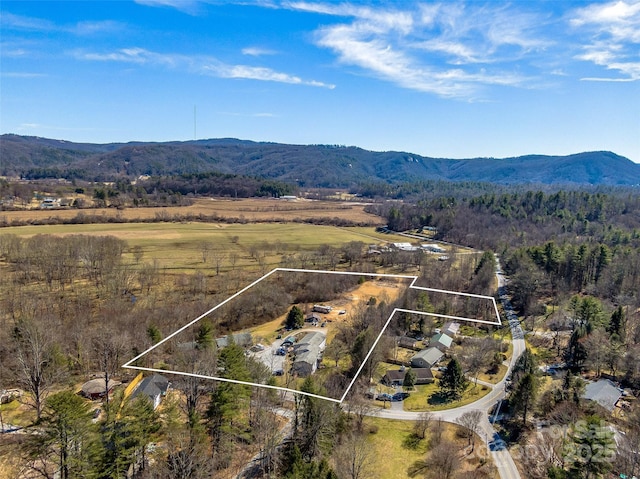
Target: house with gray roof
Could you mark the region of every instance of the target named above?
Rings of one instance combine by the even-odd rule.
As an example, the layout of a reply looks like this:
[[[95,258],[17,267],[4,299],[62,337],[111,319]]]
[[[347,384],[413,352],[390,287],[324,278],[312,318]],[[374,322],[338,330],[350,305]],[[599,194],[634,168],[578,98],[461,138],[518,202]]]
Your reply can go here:
[[[461,326],[460,323],[456,322],[448,322],[442,327],[442,332],[446,334],[451,337],[455,337],[458,333]]]
[[[299,376],[306,377],[312,374],[316,371],[319,362],[326,345],[326,336],[320,332],[310,332],[305,335],[298,343],[293,346],[295,356],[292,367],[292,371]]]
[[[433,336],[429,344],[429,347],[435,347],[443,351],[451,347],[453,341],[452,337],[451,337],[444,333],[440,333]]]
[[[170,382],[166,377],[159,374],[155,374],[147,377],[142,380],[131,396],[131,399],[141,396],[145,396],[149,398],[155,410],[158,407],[170,386]]]
[[[244,347],[248,347],[252,345],[252,340],[251,333],[246,332],[244,333],[237,333],[231,335],[235,344]],[[216,339],[216,345],[218,349],[220,349],[229,346],[229,334],[220,338]]]
[[[597,402],[599,404],[610,412],[614,410],[617,402],[622,395],[622,390],[616,386],[613,382],[607,379],[601,379],[595,382],[588,383],[585,388],[583,398]]]
[[[412,367],[419,368],[431,368],[441,360],[444,355],[444,353],[436,347],[429,347],[429,348],[422,350],[417,353],[412,357],[411,362]]]
[[[402,386],[408,369],[403,368],[398,370],[388,370],[381,380],[381,383],[389,387]],[[411,368],[416,377],[415,384],[418,385],[428,384],[434,381],[433,375],[430,368]]]

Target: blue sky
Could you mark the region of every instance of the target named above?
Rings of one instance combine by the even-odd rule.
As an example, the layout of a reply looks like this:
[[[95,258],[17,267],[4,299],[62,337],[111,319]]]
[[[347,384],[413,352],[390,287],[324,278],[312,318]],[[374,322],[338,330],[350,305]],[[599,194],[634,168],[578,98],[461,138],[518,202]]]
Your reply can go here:
[[[188,140],[198,138],[226,137],[288,143],[354,145],[373,150],[402,150],[427,156],[461,158],[484,156],[505,157],[526,154],[561,154],[608,149],[640,163],[640,1],[574,2],[570,1],[460,2],[327,2],[263,0],[230,2],[210,1],[142,0],[135,2],[65,2],[1,1],[1,37],[0,132],[82,141],[103,142]]]

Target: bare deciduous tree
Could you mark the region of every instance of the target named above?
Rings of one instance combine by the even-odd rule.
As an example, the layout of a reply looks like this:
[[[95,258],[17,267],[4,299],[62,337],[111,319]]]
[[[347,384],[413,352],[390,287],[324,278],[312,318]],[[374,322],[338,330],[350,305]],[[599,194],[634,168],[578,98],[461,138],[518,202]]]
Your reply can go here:
[[[416,436],[421,439],[425,439],[428,430],[433,421],[433,413],[426,411],[419,414],[418,419],[414,422],[414,426],[413,431]]]
[[[468,445],[472,446],[471,452],[473,452],[475,448],[475,435],[479,432],[480,428],[480,424],[482,417],[482,412],[479,410],[472,410],[464,413],[459,417],[457,421],[461,426],[465,428],[466,434],[468,441]]]
[[[364,479],[372,477],[374,474],[373,465],[374,453],[365,436],[359,433],[355,433],[348,436],[344,442],[339,446],[335,452],[336,470],[340,477],[351,479]]]
[[[426,478],[441,479],[451,479],[459,470],[461,463],[459,456],[455,451],[456,447],[452,441],[442,441],[429,452],[426,459],[416,461],[409,467],[408,472],[409,477],[416,477],[421,475]]]
[[[122,363],[122,356],[125,351],[126,342],[122,336],[115,335],[113,331],[110,330],[105,327],[98,331],[92,342],[94,358],[95,363],[101,374],[104,381],[105,393],[105,400],[108,406],[109,400],[109,384],[115,374],[119,369]]]
[[[15,328],[14,332],[17,381],[24,389],[30,393],[28,400],[36,411],[37,419],[41,417],[44,401],[52,384],[55,368],[52,350],[51,335],[46,333],[41,324],[34,321],[24,321]]]

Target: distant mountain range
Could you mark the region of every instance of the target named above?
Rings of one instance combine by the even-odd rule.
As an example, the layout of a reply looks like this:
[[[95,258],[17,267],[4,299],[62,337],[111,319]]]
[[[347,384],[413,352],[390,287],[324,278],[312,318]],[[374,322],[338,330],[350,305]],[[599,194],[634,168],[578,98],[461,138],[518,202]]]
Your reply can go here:
[[[504,159],[486,158],[460,159],[431,158],[404,152],[376,152],[354,147],[323,145],[294,145],[227,139],[215,139],[179,142],[139,142],[100,144],[76,143],[60,140],[5,134],[0,137],[0,175],[31,178],[60,177],[100,181],[137,177],[141,175],[171,175],[207,172],[211,171],[276,179],[310,187],[345,187],[370,182],[394,182],[424,180],[471,181],[507,184],[535,183],[543,184],[606,185],[640,185],[640,165],[609,151],[586,152],[565,156],[531,155]]]

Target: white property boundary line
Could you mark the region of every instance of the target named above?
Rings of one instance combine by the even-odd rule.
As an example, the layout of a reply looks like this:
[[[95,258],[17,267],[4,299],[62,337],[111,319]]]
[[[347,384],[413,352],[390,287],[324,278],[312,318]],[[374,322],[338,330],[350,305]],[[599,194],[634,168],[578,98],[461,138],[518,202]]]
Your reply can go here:
[[[491,296],[414,286],[418,276],[377,273],[343,272],[324,270],[299,269],[291,268],[275,268],[217,305],[180,328],[159,342],[125,363],[122,367],[144,371],[174,374],[233,383],[267,388],[306,395],[339,403],[343,402],[362,370],[393,317],[398,312],[403,312],[449,319],[460,320],[502,326],[495,298]],[[131,365],[136,361],[160,345],[182,332],[227,303],[237,297],[276,272],[317,273],[340,275],[346,275],[389,278],[412,279],[413,281],[409,284],[408,289],[412,289],[464,296],[490,300],[493,305],[496,314],[497,322],[488,321],[448,315],[396,308],[392,312],[378,335],[369,351],[340,399],[336,399],[325,396],[304,392],[284,387],[275,386],[191,373],[165,370]]]

